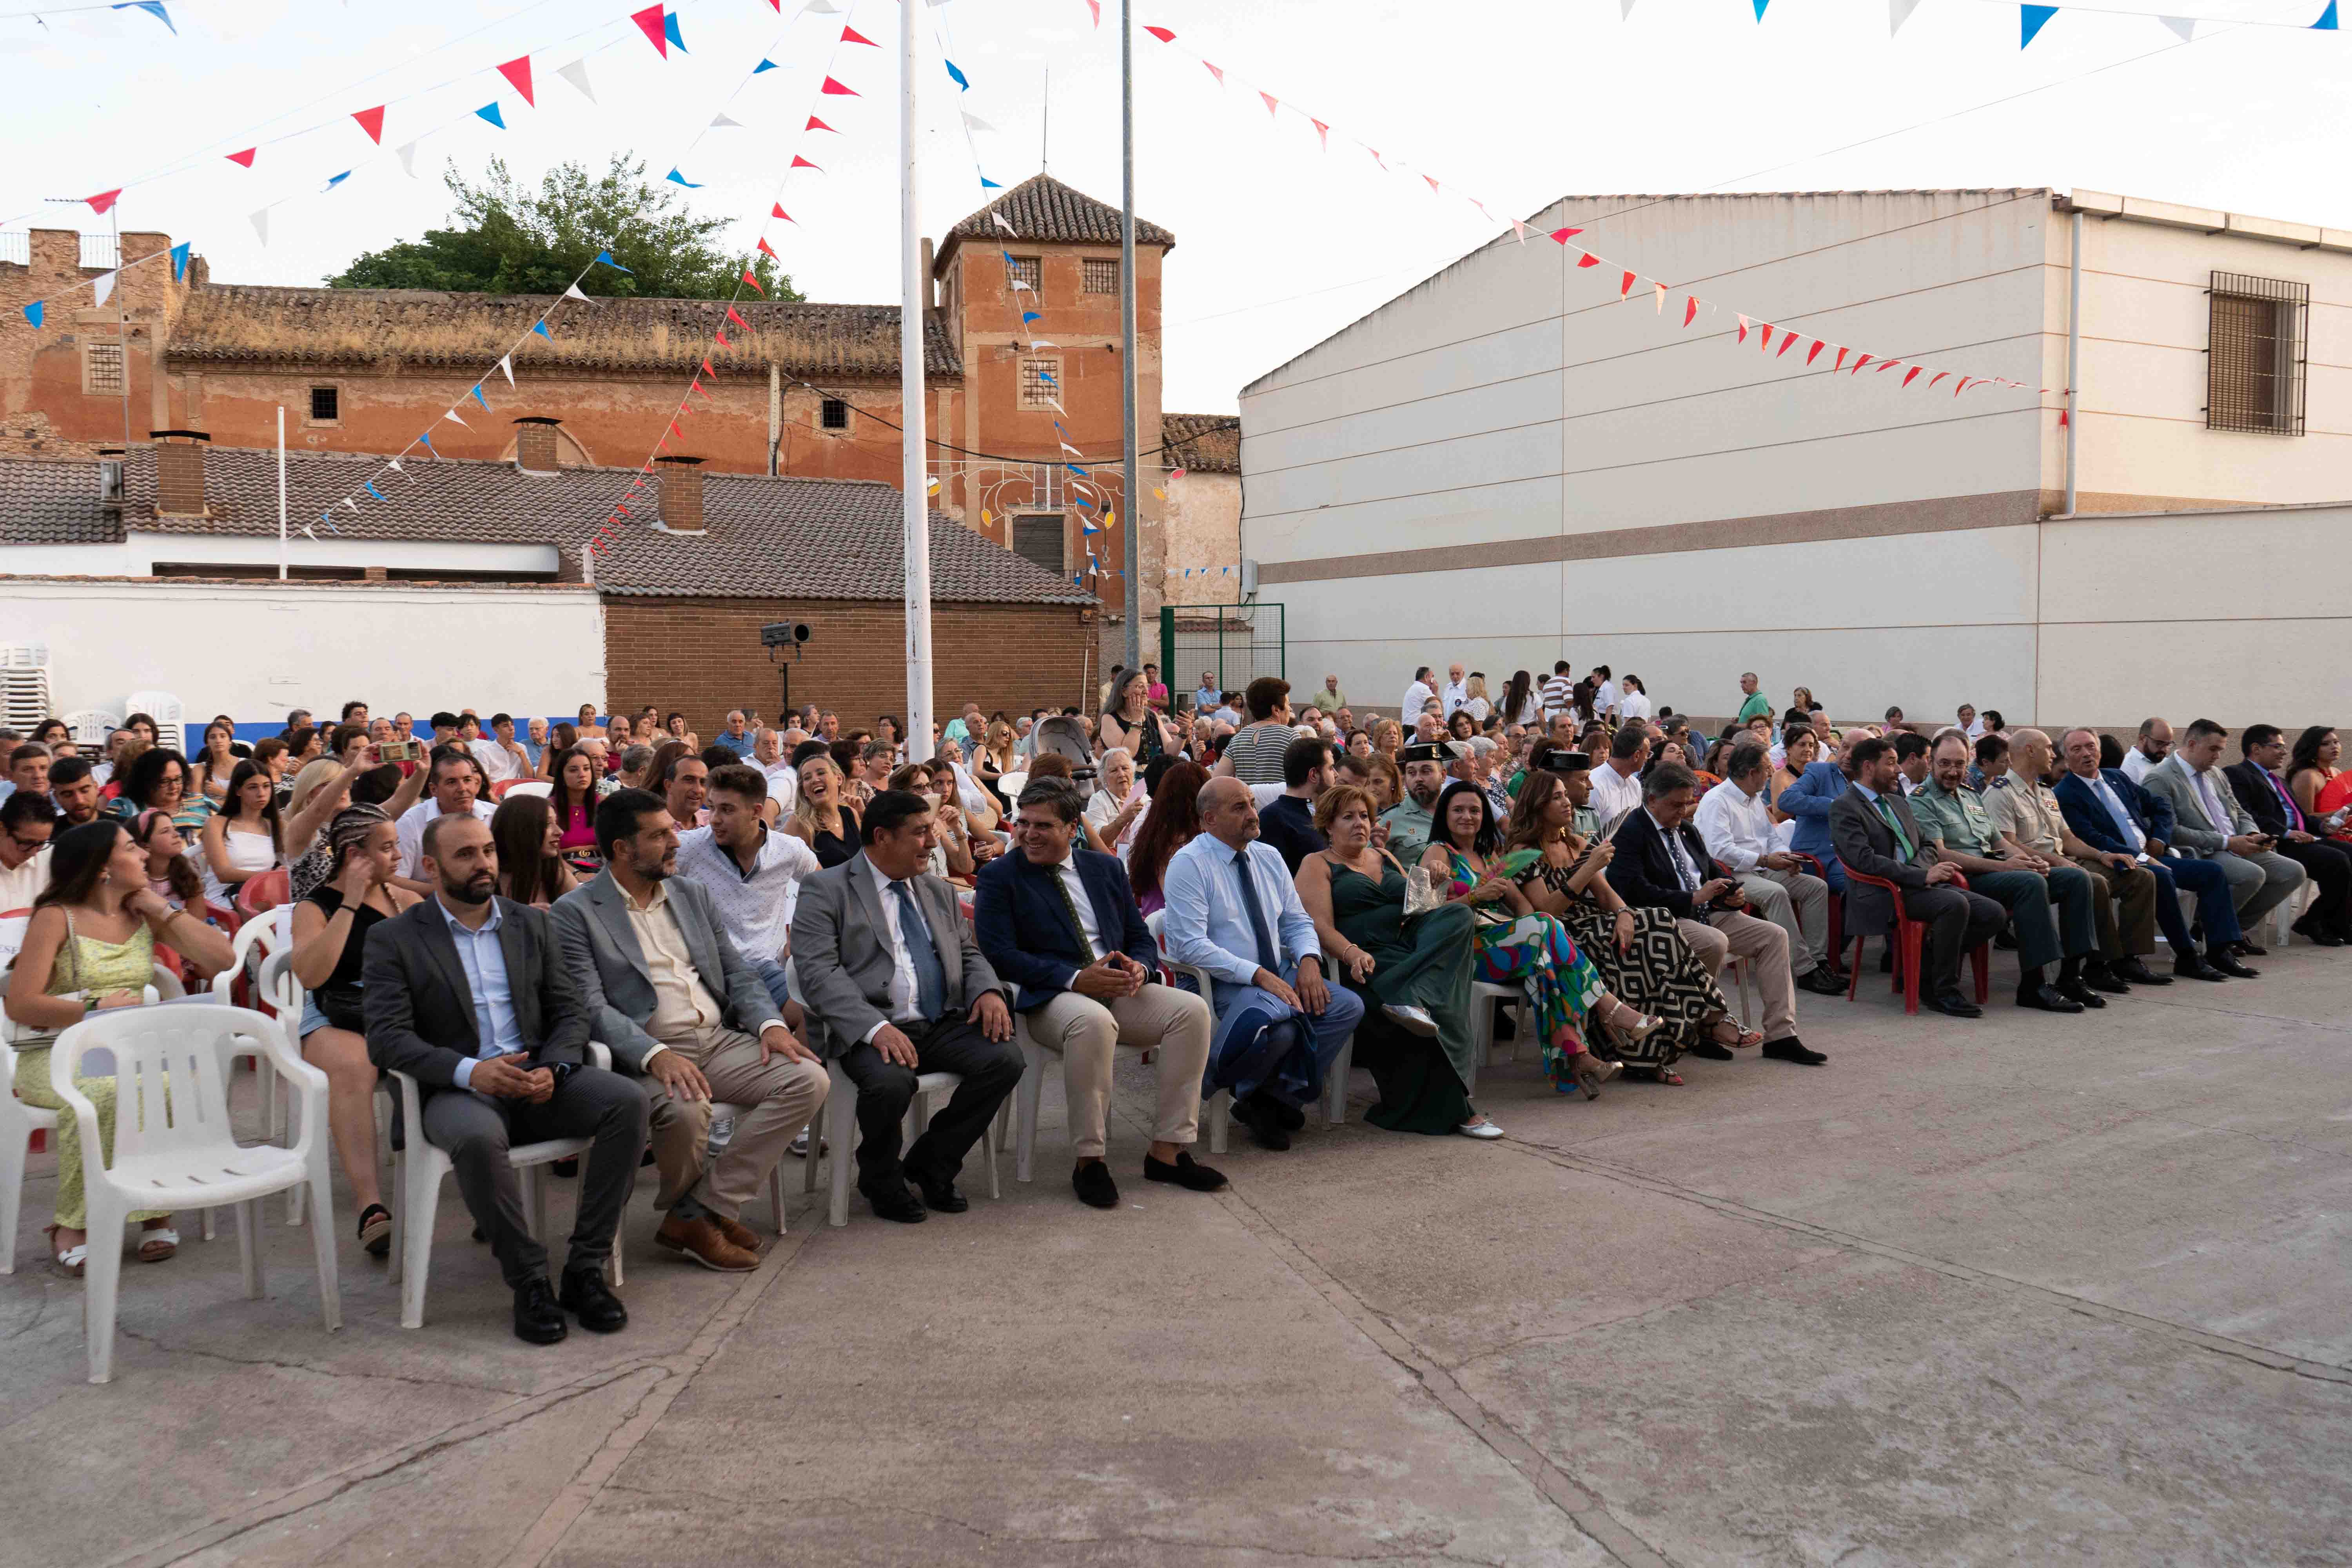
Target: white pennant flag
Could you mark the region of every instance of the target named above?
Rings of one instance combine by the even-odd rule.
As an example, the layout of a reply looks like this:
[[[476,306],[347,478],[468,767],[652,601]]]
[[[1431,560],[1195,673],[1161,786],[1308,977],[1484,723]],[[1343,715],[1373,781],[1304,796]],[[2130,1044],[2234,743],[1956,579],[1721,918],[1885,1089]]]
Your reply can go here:
[[[355,501],[347,496],[342,499],[341,503],[356,513],[360,510]]]
[[[1890,37],[1897,33],[1920,2],[1920,0],[1890,0]]]
[[[565,292],[565,297],[583,300],[593,304],[594,300],[582,291],[576,281],[567,286]]]
[[[265,208],[251,214],[249,219],[262,245],[267,246],[268,238],[268,210]]]
[[[598,101],[592,87],[583,57],[571,63],[558,68],[558,74],[562,77],[592,102]]]
[[[1000,213],[992,211],[990,215],[992,221],[1008,235],[1017,238],[1017,232],[1013,226]]]
[[[963,122],[970,131],[994,132],[994,127],[978,117],[965,111],[961,116]]]
[[[1513,219],[1512,224],[1517,242],[1524,247],[1528,231],[1526,224],[1522,220]]]
[[[504,374],[511,388],[515,385],[511,363],[511,357],[510,353],[502,357],[499,363],[499,367]]]
[[[809,4],[803,7],[804,13],[821,15],[840,15],[839,7],[830,3],[830,0],[809,0]]]
[[[1061,447],[1065,452],[1074,457],[1082,455],[1079,448],[1066,442],[1061,442]]]
[[[109,300],[114,289],[119,274],[119,269],[103,274],[93,281],[94,305],[102,306]]]
[[[404,472],[399,459],[395,458],[387,459],[388,466],[394,472]]]
[[[1038,339],[1032,341],[1031,345],[1032,349],[1042,348],[1057,348],[1061,346],[1052,341]],[[1059,405],[1055,405],[1058,410]]]
[[[469,425],[458,416],[454,408],[445,412],[444,418],[466,427],[470,428]]]
[[[714,117],[709,125],[711,129],[725,128],[741,128],[740,122],[735,121],[722,111]]]
[[[2193,42],[2197,22],[2195,18],[2173,16],[2160,16],[2159,20],[2185,42]]]
[[[305,524],[301,531],[314,542],[317,542],[318,535],[310,525]]]
[[[1634,6],[1635,0],[1621,0],[1621,19],[1630,19],[1631,13]]]
[[[414,167],[414,159],[417,143],[411,142],[395,149],[396,154],[400,159],[405,174],[412,178],[416,178]]]

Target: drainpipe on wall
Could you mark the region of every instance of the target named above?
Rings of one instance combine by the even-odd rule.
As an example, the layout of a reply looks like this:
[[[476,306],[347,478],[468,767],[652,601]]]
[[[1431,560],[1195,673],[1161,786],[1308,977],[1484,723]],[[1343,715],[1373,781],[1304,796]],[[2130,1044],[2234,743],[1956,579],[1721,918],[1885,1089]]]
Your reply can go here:
[[[2064,516],[2071,517],[2076,513],[2078,498],[2077,446],[2080,422],[2078,403],[2083,259],[2084,216],[2079,208],[2072,213],[2068,341],[2065,405],[2067,416],[2064,458],[2065,489]]]

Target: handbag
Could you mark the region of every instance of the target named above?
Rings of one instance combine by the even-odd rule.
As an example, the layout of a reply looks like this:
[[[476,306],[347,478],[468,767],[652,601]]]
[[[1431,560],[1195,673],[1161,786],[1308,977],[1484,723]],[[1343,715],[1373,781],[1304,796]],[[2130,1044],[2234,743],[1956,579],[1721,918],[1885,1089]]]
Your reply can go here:
[[[1406,918],[1440,908],[1444,901],[1434,889],[1429,871],[1425,867],[1417,863],[1405,870],[1405,889],[1402,910]]]

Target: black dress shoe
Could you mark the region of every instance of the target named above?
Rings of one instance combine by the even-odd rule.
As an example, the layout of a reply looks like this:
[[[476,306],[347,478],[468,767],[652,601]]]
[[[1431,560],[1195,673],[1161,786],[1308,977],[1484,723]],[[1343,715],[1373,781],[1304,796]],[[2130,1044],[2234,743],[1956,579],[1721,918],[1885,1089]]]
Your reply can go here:
[[[1261,1146],[1271,1151],[1287,1151],[1291,1146],[1291,1140],[1282,1125],[1274,1103],[1253,1094],[1246,1099],[1234,1101],[1230,1109],[1233,1118],[1249,1129],[1255,1141]]]
[[[2218,983],[2223,982],[2228,976],[2218,965],[2208,963],[2192,953],[2179,958],[2172,966],[2175,977]],[[2227,963],[2234,963],[2235,960],[2226,960],[2226,955],[2222,955]]]
[[[2337,948],[2352,944],[2345,937],[2330,932],[2321,932],[2309,938],[2313,944],[2324,947]]]
[[[2079,1014],[2084,1010],[2084,1005],[2067,994],[2063,987],[2044,984],[2029,990],[2021,989],[2017,995],[2017,1006],[2059,1014]]]
[[[1276,1100],[1270,1100],[1271,1104],[1281,1126],[1287,1131],[1302,1131],[1306,1125],[1307,1119],[1303,1110]]]
[[[1790,1036],[1780,1039],[1765,1042],[1760,1048],[1763,1057],[1801,1065],[1822,1065],[1827,1061],[1826,1054],[1803,1047],[1798,1037]]]
[[[921,1167],[908,1166],[906,1170],[907,1176],[913,1181],[920,1193],[923,1204],[929,1210],[950,1213],[961,1213],[970,1209],[969,1200],[956,1188],[952,1176],[944,1175]]]
[[[1087,1205],[1103,1209],[1115,1208],[1118,1202],[1118,1192],[1106,1163],[1100,1159],[1079,1161],[1073,1170],[1073,1185],[1077,1196]]]
[[[2111,966],[2112,973],[2118,978],[2135,984],[2164,985],[2171,984],[2171,977],[2161,975],[2150,969],[2139,956],[2134,954]]]
[[[602,1267],[566,1270],[557,1300],[559,1305],[577,1317],[583,1328],[601,1333],[613,1333],[627,1326],[628,1315],[625,1305],[606,1284]]]
[[[1992,940],[1993,947],[2002,951],[2016,951],[2018,946],[2016,939],[2011,931],[2005,929],[1996,933]]]
[[[2226,950],[2231,956],[2242,958],[2268,956],[2268,950],[2251,942],[2241,939],[2226,944]]]
[[[1922,1005],[1945,1015],[1960,1018],[1974,1018],[1981,1016],[1982,1009],[1955,989],[1922,998]]]
[[[2076,1003],[2083,1008],[2095,1010],[2105,1008],[2105,1001],[2085,978],[2071,981],[2062,981],[2054,987],[2060,994]]]
[[[872,1190],[860,1189],[877,1216],[899,1223],[911,1224],[922,1222],[927,1216],[926,1205],[900,1183],[890,1187]]]
[[[1702,1039],[1685,1047],[1685,1055],[1700,1058],[1714,1060],[1732,1060],[1735,1057],[1735,1051],[1711,1039]]]
[[[2103,992],[2112,994],[2129,994],[2130,987],[2126,979],[2105,968],[2094,970],[2085,967],[2078,984],[2087,991]]]
[[[1795,981],[1800,989],[1817,994],[1828,996],[1843,996],[1848,989],[1847,983],[1838,978],[1824,966],[1817,966]]]
[[[1144,1162],[1144,1176],[1150,1181],[1175,1184],[1192,1191],[1208,1192],[1221,1190],[1227,1185],[1226,1178],[1218,1171],[1196,1163],[1189,1152],[1180,1151],[1174,1163],[1163,1163],[1147,1153]]]
[[[551,1344],[562,1342],[568,1335],[568,1325],[551,1286],[544,1276],[535,1276],[516,1288],[514,1304],[514,1332],[519,1339],[536,1344]]]
[[[2260,972],[2242,963],[2227,950],[2217,948],[2207,955],[2207,965],[2231,978],[2249,979],[2259,977]]]

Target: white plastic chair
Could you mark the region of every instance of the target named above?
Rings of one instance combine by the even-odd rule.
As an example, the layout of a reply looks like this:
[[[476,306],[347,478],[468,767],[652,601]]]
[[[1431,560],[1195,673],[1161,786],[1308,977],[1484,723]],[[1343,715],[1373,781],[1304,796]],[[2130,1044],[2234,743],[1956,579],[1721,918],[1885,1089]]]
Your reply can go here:
[[[278,1001],[267,995],[259,980],[264,963],[274,954],[291,952],[293,904],[285,902],[245,921],[233,939],[233,962],[212,979],[212,988],[216,1000],[232,1002],[234,983],[240,974],[253,974],[255,1000],[278,1008]],[[280,1142],[286,1133],[283,1104],[278,1094],[273,1067],[266,1059],[256,1062],[257,1084],[267,1120],[268,1140]],[[280,1019],[290,1041],[299,1028],[300,999],[298,987],[293,1004],[295,1011]]]
[[[394,1215],[389,1267],[390,1277],[401,1289],[401,1325],[407,1329],[421,1329],[441,1183],[454,1169],[448,1155],[423,1135],[420,1090],[413,1076],[394,1070],[389,1076],[397,1083],[401,1102],[404,1148],[394,1152],[394,1178],[386,1194]],[[537,1168],[563,1159],[585,1157],[593,1143],[589,1138],[569,1138],[510,1146],[507,1156],[518,1177],[532,1236],[544,1242],[548,1235],[547,1193]],[[625,1225],[616,1225],[610,1267],[614,1285],[623,1284],[622,1246]],[[593,1066],[610,1069],[610,1053],[601,1043],[590,1041],[588,1050]],[[324,1125],[323,1092],[318,1106],[320,1124]],[[313,1226],[324,1237],[325,1226]]]
[[[156,745],[187,753],[184,732],[184,708],[180,699],[170,692],[159,690],[133,691],[125,700],[125,712],[144,712],[154,720],[157,731]]]
[[[1507,1005],[1515,1008],[1515,1029],[1507,1060],[1516,1062],[1519,1043],[1531,1037],[1533,1014],[1523,988],[1474,981],[1472,987],[1472,1019],[1473,1045],[1470,1079],[1464,1086],[1465,1095],[1474,1094],[1478,1070],[1495,1065],[1495,1019],[1497,1007]]]
[[[0,1045],[0,1274],[14,1273],[25,1176],[33,1136],[54,1133],[58,1125],[58,1112],[28,1104],[16,1096],[17,1050]],[[5,997],[12,971],[0,967],[0,997]],[[152,1003],[159,994],[150,985],[144,1000]]]
[[[249,1300],[262,1296],[260,1198],[297,1184],[308,1184],[322,1222],[331,1212],[329,1150],[324,1137],[326,1076],[294,1055],[275,1022],[249,1010],[210,1006],[121,1008],[92,1016],[65,1031],[51,1055],[53,1087],[78,1121],[91,1237],[85,1268],[87,1328],[91,1383],[110,1381],[123,1226],[133,1210],[236,1205],[246,1291]],[[292,1148],[236,1144],[227,1110],[227,1080],[235,1057],[267,1055],[304,1099],[303,1133]],[[100,1048],[112,1055],[117,1089],[113,1163],[104,1163],[97,1109],[74,1081],[84,1057]],[[313,1250],[327,1328],[341,1328],[340,1295],[331,1223],[313,1226]]]
[[[853,1145],[856,1140],[857,1089],[836,1060],[826,1063],[831,1086],[823,1116],[823,1139],[830,1147],[824,1157],[830,1162],[828,1223],[835,1227],[846,1226]],[[932,1096],[952,1092],[962,1081],[961,1075],[949,1072],[921,1073],[902,1124],[902,1148],[910,1145],[929,1123]],[[989,1196],[1002,1199],[997,1152],[999,1118],[992,1118],[980,1142],[987,1163]],[[814,1139],[805,1165],[804,1191],[814,1193],[817,1184],[818,1147]],[[772,1185],[777,1205],[780,1234],[782,1230],[782,1164]]]
[[[93,746],[102,748],[112,731],[121,728],[121,716],[106,710],[86,710],[61,716],[78,746]]]

